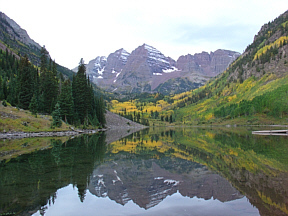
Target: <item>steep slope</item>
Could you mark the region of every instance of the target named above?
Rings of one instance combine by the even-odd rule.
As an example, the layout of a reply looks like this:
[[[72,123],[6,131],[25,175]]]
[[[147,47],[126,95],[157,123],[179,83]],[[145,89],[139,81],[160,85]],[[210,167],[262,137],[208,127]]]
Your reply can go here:
[[[20,56],[22,56],[27,55],[31,62],[35,65],[39,65],[40,59],[41,46],[32,39],[29,36],[26,30],[22,29],[15,21],[11,19],[6,15],[0,11],[0,49],[5,50],[9,47],[10,50],[16,54]],[[66,76],[70,78],[72,78],[73,72],[70,70],[58,64],[57,65],[57,70]]]
[[[238,119],[242,119],[242,124],[252,124],[281,122],[283,124],[288,124],[285,120],[288,114],[288,109],[287,105],[288,101],[287,96],[288,88],[287,84],[288,78],[288,59],[287,55],[288,51],[288,10],[286,12],[274,20],[274,21],[264,25],[255,37],[253,42],[237,60],[232,63],[226,71],[216,78],[194,92],[188,92],[181,95],[177,95],[172,99],[173,103],[165,109],[174,109],[181,108],[175,114],[177,121],[190,124],[213,123],[219,123],[228,121],[239,123]]]
[[[123,91],[133,93],[138,93],[147,91],[151,91],[151,84],[155,76],[162,74],[169,70],[173,70],[175,65],[175,61],[170,58],[166,57],[159,51],[153,47],[146,44],[142,44],[144,45],[140,46],[133,51],[127,60],[127,62],[121,73],[115,82],[115,86],[119,91]]]

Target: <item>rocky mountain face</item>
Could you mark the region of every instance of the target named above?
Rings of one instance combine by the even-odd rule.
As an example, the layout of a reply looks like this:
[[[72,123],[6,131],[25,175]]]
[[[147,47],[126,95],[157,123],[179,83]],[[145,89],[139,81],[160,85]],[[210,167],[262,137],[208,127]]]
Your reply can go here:
[[[0,11],[0,49],[5,50],[7,49],[11,51],[12,50],[17,59],[21,57],[19,56],[23,56],[27,55],[30,61],[35,65],[39,65],[41,52],[41,47],[38,43],[31,39],[26,30],[22,29],[14,20],[10,18],[6,15]],[[64,77],[68,77],[72,79],[73,73],[72,71],[56,63],[57,70],[62,73]]]
[[[29,37],[29,36],[26,30],[22,29],[15,21],[11,19],[7,16],[4,13],[0,12],[0,21],[1,28],[5,28],[8,34],[12,37],[12,36],[15,37],[16,40],[20,41],[25,44],[32,45],[30,46],[35,46],[36,48],[41,49],[41,46]],[[4,32],[0,32],[0,37],[5,40]]]
[[[15,21],[11,19],[7,16],[4,13],[0,12],[0,40],[4,42],[1,46],[2,49],[6,49],[7,44],[15,50],[19,50],[17,51],[19,52],[15,54],[20,54],[22,55],[27,54],[30,59],[33,63],[37,63],[37,58],[36,56],[31,54],[33,52],[40,53],[41,47],[40,45],[30,38],[26,30],[22,29]],[[26,45],[28,46],[22,46],[21,43]]]
[[[203,198],[207,200],[212,198],[224,202],[238,199],[243,197],[227,180],[219,175],[208,170],[208,168],[199,164],[179,159],[164,158],[158,161],[154,159],[145,160],[133,158],[134,159],[123,158],[123,154],[121,159],[114,161],[108,162],[98,167],[93,171],[88,188],[91,193],[98,197],[108,197],[121,205],[125,205],[131,200],[142,208],[147,209],[151,208],[159,203],[168,196],[179,192],[182,196]],[[185,171],[177,169],[184,169]]]
[[[236,52],[227,50],[217,50],[214,52],[209,53],[205,52],[193,55],[189,54],[184,56],[180,56],[177,61],[176,61],[169,57],[167,57],[155,48],[146,44],[143,44],[135,49],[131,54],[123,49],[118,50],[110,54],[107,59],[104,57],[98,57],[87,64],[87,74],[94,83],[110,92],[117,92],[122,94],[148,92],[160,92],[164,94],[178,93],[197,88],[205,83],[206,81],[224,71],[240,54]],[[73,69],[76,73],[77,68]]]
[[[229,65],[241,55],[239,53],[227,50],[223,50],[219,49],[214,52],[210,52],[210,54],[206,52],[198,53],[194,55],[190,55],[190,54],[184,56],[180,56],[178,60],[177,61],[177,67],[182,71],[188,72],[191,71],[195,71],[199,73],[199,74],[203,74],[209,77],[213,77],[224,71],[227,67]]]

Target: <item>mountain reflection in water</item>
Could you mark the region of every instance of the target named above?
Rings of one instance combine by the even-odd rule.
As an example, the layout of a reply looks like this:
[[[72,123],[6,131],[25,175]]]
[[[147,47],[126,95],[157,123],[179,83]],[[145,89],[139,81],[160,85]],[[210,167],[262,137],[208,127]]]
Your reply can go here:
[[[204,166],[197,163],[175,158],[164,157],[160,159],[143,159],[131,158],[131,156],[125,157],[125,155],[121,155],[121,159],[103,164],[98,167],[93,172],[88,188],[91,193],[99,197],[109,197],[109,199],[114,200],[118,203],[124,205],[131,200],[141,208],[148,209],[158,204],[168,196],[178,192],[183,196],[203,198],[207,200],[212,198],[217,199],[222,202],[238,199],[244,197],[235,189],[234,189],[228,181],[219,175],[209,170]]]
[[[107,145],[103,134],[90,136],[86,135],[72,139],[64,143],[56,140],[51,140],[51,148],[20,156],[9,161],[2,161],[0,165],[0,214],[11,213],[22,215],[125,215],[261,215],[287,215],[288,198],[287,149],[286,139],[282,137],[260,137],[252,135],[250,130],[238,128],[235,130],[224,128],[211,129],[207,128],[175,128],[163,129],[151,128],[143,131],[136,132]]]

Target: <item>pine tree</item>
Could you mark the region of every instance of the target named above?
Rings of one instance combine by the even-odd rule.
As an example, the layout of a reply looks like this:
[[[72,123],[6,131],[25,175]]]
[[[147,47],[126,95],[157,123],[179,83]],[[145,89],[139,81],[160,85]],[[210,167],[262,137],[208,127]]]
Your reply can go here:
[[[78,71],[76,75],[76,76],[73,77],[73,81],[72,90],[74,101],[74,105],[75,111],[77,114],[81,124],[84,124],[88,119],[88,112],[90,108],[89,106],[91,102],[87,96],[88,86],[87,88],[86,68],[83,59],[81,59],[78,67]]]
[[[51,63],[48,65],[47,61],[48,57],[48,53],[45,48],[44,46],[41,51],[41,63],[40,67],[41,77],[40,75],[41,81],[41,91],[43,102],[43,111],[47,113],[51,113],[56,103],[58,94],[58,82],[56,74],[58,73],[54,71],[52,71],[52,67],[50,67]],[[50,68],[51,70],[48,69]]]
[[[3,80],[1,76],[0,77],[0,101],[4,99],[3,85]]]
[[[52,123],[52,127],[61,127],[62,123],[61,118],[61,111],[59,103],[56,103],[55,108],[55,109],[52,113],[53,122]]]
[[[20,61],[19,76],[18,83],[20,88],[19,91],[19,107],[23,108],[24,109],[28,109],[29,107],[29,105],[33,96],[33,78],[31,70],[32,70],[32,66],[31,66],[27,55],[25,55],[23,59],[22,57]]]
[[[34,114],[37,118],[38,106],[37,96],[34,94],[31,100],[29,107],[29,109],[33,115]]]
[[[49,53],[48,52],[45,47],[44,45],[41,49],[40,65],[40,70],[42,73],[46,71],[48,68],[48,63],[47,61]]]
[[[70,80],[68,79],[63,83],[60,96],[59,99],[59,104],[61,109],[61,113],[62,119],[66,122],[72,123],[73,117],[73,109],[74,107],[72,93],[72,89]]]
[[[105,106],[104,102],[103,97],[100,97],[97,101],[97,115],[99,123],[104,127],[106,123],[105,114],[106,110],[105,112]],[[132,116],[131,114],[131,119],[133,119]]]

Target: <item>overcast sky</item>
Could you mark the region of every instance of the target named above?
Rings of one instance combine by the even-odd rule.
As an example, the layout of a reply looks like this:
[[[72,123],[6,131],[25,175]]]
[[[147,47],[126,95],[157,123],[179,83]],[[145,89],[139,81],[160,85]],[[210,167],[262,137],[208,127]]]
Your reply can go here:
[[[51,56],[58,63],[69,68],[76,67],[82,57],[86,63],[98,56],[107,56],[118,49],[123,48],[131,53],[136,48],[144,43],[151,45],[162,52],[165,56],[169,56],[176,60],[182,55],[198,53],[204,51],[210,52],[219,49],[228,49],[242,53],[248,45],[252,43],[254,36],[260,29],[262,25],[273,20],[288,9],[288,0],[282,0],[173,0],[144,0],[83,0],[79,1],[53,0],[46,1],[42,0],[0,0],[0,10],[16,22],[27,31],[30,37],[42,46],[45,45]]]

